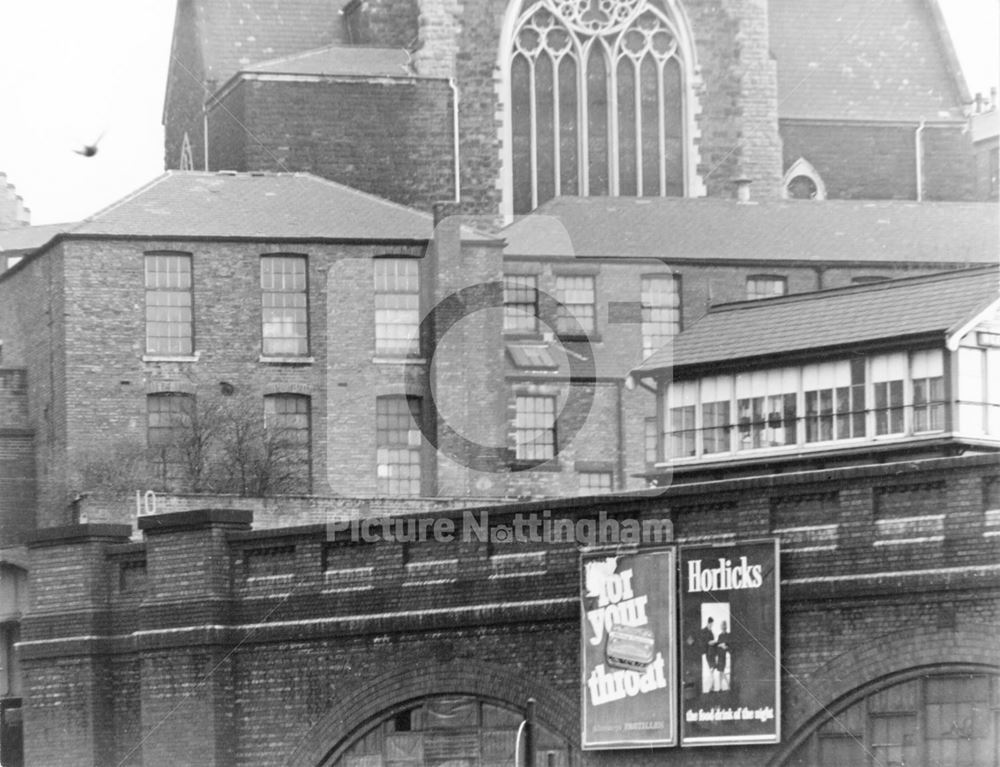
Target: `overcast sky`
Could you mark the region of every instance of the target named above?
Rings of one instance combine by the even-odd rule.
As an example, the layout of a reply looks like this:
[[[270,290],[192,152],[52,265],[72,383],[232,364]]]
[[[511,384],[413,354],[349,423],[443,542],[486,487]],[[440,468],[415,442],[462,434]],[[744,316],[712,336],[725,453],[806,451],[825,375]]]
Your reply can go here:
[[[32,212],[32,224],[79,220],[127,194],[161,173],[163,166],[161,115],[175,0],[0,0],[0,167]],[[940,0],[971,90],[987,92],[998,82],[999,0]],[[103,135],[97,157],[85,159],[71,150]]]

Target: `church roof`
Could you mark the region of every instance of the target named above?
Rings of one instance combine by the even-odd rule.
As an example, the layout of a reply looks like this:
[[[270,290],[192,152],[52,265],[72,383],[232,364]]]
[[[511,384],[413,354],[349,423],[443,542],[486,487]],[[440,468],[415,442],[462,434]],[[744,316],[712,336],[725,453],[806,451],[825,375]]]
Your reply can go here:
[[[196,0],[192,4],[199,38],[205,79],[221,85],[236,72],[252,64],[298,53],[343,41],[343,26],[338,4],[328,0]]]
[[[45,225],[23,226],[0,230],[0,252],[13,252],[30,251],[38,248],[45,244],[55,236],[74,227],[75,223],[58,223]]]
[[[516,221],[500,232],[507,239],[506,256],[555,257],[652,258],[672,263],[688,261],[780,261],[820,263],[869,263],[994,264],[1000,254],[1000,214],[995,203],[811,200],[762,201],[745,204],[718,198],[660,198],[558,197],[544,204],[533,214]]]
[[[332,45],[302,53],[256,64],[241,69],[246,72],[301,75],[332,76],[411,77],[416,75],[412,67],[410,54],[404,49],[348,45]]]
[[[870,0],[769,0],[771,49],[777,63],[779,118],[846,120],[903,121],[961,119],[963,104],[971,100],[936,0],[896,0],[874,2]]]
[[[675,376],[686,367],[707,366],[759,359],[773,359],[796,352],[822,355],[828,350],[905,338],[939,336],[941,342],[998,299],[999,270],[994,266],[916,277],[754,301],[746,301],[718,305],[674,339],[673,343],[655,352],[632,372],[642,375],[673,369]]]
[[[89,217],[69,231],[67,235],[94,235],[118,237],[209,238],[398,241],[425,241],[431,238],[434,223],[429,215],[307,173],[257,173],[169,171],[127,197]]]

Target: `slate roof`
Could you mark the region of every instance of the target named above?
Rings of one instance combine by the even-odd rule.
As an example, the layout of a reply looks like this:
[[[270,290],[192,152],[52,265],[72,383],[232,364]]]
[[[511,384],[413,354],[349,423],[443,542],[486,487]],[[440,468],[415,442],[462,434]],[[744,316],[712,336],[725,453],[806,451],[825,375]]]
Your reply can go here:
[[[676,377],[685,367],[708,365],[808,351],[820,356],[823,349],[863,344],[909,336],[940,334],[942,344],[947,334],[956,330],[1000,297],[1000,270],[996,267],[964,270],[762,300],[739,302],[715,306],[689,329],[678,335],[671,344],[655,352],[632,372],[643,375],[672,368]]]
[[[777,62],[779,117],[842,120],[908,121],[962,118],[961,105],[971,100],[936,0],[769,0],[769,14],[771,51]]]
[[[417,76],[411,65],[411,55],[404,49],[346,45],[332,45],[295,55],[243,67],[242,71],[254,73],[272,73],[306,75],[393,77],[412,77]]]
[[[792,200],[744,204],[722,199],[563,197],[546,202],[532,215],[521,218],[499,233],[508,240],[506,256],[625,257],[654,258],[669,262],[683,260],[763,260],[829,263],[836,262],[979,263],[994,264],[1000,255],[1000,210],[995,203],[872,201],[824,201]]]
[[[76,223],[59,223],[55,224],[28,226],[21,226],[0,230],[0,251],[5,253],[34,250],[45,244],[55,236],[74,227]]]
[[[196,0],[193,4],[206,80],[213,80],[220,85],[238,71],[252,64],[298,53],[343,41],[344,30],[339,4],[330,0]]]
[[[168,171],[134,193],[88,218],[69,231],[69,235],[88,235],[197,238],[308,239],[394,241],[418,241],[431,239],[433,221],[429,215],[306,173],[253,173]]]

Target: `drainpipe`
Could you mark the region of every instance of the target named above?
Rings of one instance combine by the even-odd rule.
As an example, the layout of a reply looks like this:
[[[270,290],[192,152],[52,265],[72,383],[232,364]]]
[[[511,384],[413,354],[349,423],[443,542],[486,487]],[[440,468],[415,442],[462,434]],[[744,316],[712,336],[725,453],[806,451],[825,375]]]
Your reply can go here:
[[[209,150],[208,127],[208,112],[207,105],[203,105],[203,110],[203,161],[204,169],[207,173],[209,170]]]
[[[923,147],[922,134],[925,128],[925,121],[921,119],[915,131],[914,142],[915,140],[915,159],[916,181],[916,201],[923,201],[923,168],[922,151]]]
[[[459,93],[456,81],[454,77],[449,77],[449,83],[453,96],[453,119],[454,155],[453,159],[454,173],[454,200],[457,204],[461,202],[460,191],[460,149],[459,126]]]

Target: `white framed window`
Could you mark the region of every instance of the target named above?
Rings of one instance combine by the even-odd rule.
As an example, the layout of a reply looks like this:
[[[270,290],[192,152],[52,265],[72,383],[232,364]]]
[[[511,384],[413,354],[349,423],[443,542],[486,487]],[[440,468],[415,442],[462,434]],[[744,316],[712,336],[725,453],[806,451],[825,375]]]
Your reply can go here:
[[[667,455],[672,458],[686,458],[695,456],[697,448],[696,413],[698,397],[698,384],[694,381],[689,382],[675,382],[668,385],[665,413],[665,442]]]
[[[897,434],[905,432],[904,384],[906,379],[908,363],[906,353],[899,353],[873,356],[871,361],[872,401],[874,416],[874,434],[879,435]]]
[[[912,353],[911,362],[913,417],[913,429],[914,433],[944,430],[944,396],[943,355],[941,350],[926,350]]]
[[[420,306],[419,261],[412,258],[379,258],[374,260],[375,320],[375,350],[377,354],[396,356],[418,355],[420,348],[419,340]]]
[[[533,334],[537,332],[538,299],[537,294],[537,277],[533,275],[504,275],[504,331],[514,333],[522,333]]]
[[[510,161],[506,193],[512,213],[526,213],[556,195],[680,196],[698,192],[693,182],[694,153],[689,146],[694,112],[691,85],[694,57],[685,19],[673,0],[609,0],[599,3],[567,3],[560,0],[526,0],[514,5],[505,25],[509,35],[505,76],[508,87],[505,143]]]
[[[786,295],[787,293],[787,278],[783,276],[771,275],[752,275],[747,278],[746,285],[746,300],[756,300]]]
[[[729,452],[731,448],[731,403],[733,392],[732,378],[727,375],[701,379],[702,439],[702,450],[704,454]]]
[[[681,312],[680,279],[673,275],[650,275],[641,277],[640,293],[641,315],[641,332],[644,358],[663,346],[681,330]]]
[[[266,356],[307,356],[309,351],[307,261],[304,256],[261,256],[262,344],[262,353]]]
[[[866,375],[864,357],[803,366],[803,381],[805,417],[805,442],[817,442],[862,437],[866,435],[865,390]]]
[[[191,355],[193,351],[193,317],[192,264],[190,255],[168,254],[145,255],[146,323],[146,351],[155,355]]]
[[[782,446],[796,443],[798,422],[797,405],[799,382],[798,370],[794,368],[781,368],[738,375],[735,383],[738,441],[739,450]]]
[[[376,443],[377,447],[376,468],[377,489],[381,494],[389,496],[419,496],[421,492],[421,434],[419,426],[420,400],[401,396],[378,397],[376,401]]]
[[[147,443],[149,460],[156,478],[166,487],[172,487],[188,478],[189,469],[188,458],[195,417],[195,396],[182,393],[156,393],[147,396]]]
[[[644,419],[644,460],[647,465],[652,465],[658,462],[659,458],[657,420],[655,416],[653,417],[648,417]]]
[[[593,334],[596,330],[596,278],[591,275],[556,275],[557,300],[565,307],[560,309],[557,318],[557,331],[560,335],[573,336],[579,335],[581,330],[586,334]]]
[[[281,490],[286,491],[308,492],[310,488],[311,462],[311,436],[310,399],[307,395],[291,394],[271,394],[264,397],[265,426],[268,434],[268,447],[272,450],[275,461],[276,479]]]
[[[612,491],[613,487],[613,476],[611,471],[583,471],[579,473],[580,487],[581,494],[593,494],[608,493]]]
[[[514,426],[515,446],[515,459],[520,460],[547,460],[555,458],[557,446],[556,439],[556,397],[549,395],[517,395],[515,405],[515,422]]]

